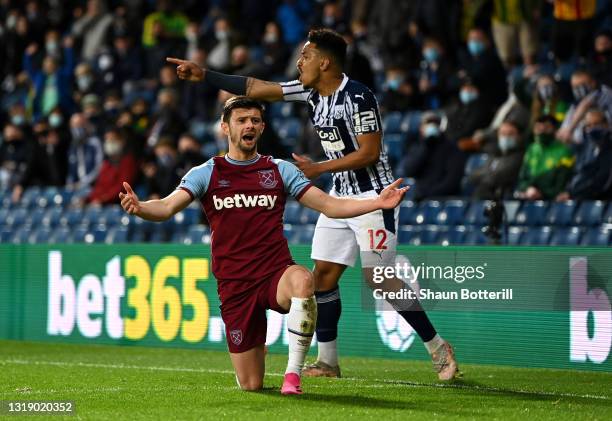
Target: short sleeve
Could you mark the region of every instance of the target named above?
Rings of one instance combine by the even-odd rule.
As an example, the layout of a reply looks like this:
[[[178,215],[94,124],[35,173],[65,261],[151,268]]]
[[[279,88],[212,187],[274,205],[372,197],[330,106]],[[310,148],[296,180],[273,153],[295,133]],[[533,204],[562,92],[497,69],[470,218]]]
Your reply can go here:
[[[348,110],[351,116],[351,123],[355,134],[358,135],[382,131],[382,125],[378,104],[375,96],[370,90],[364,87],[362,91],[353,93],[350,96],[350,101],[347,101]]]
[[[287,193],[299,200],[302,196],[312,185],[309,180],[305,177],[304,173],[293,164],[283,160],[275,159],[274,161],[277,165],[280,173]]]
[[[310,90],[308,90],[297,80],[287,82],[281,82],[280,84],[282,88],[283,94],[283,100],[289,102],[307,102],[308,97],[310,93]]]
[[[210,160],[201,165],[195,167],[188,171],[181,180],[177,189],[184,190],[191,195],[192,199],[200,198],[205,194],[209,184],[214,166],[214,160],[210,158]]]

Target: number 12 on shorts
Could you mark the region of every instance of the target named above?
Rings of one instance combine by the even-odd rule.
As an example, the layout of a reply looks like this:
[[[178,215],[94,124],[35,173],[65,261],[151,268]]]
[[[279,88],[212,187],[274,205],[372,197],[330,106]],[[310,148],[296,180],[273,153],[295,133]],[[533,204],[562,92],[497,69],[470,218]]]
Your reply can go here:
[[[386,230],[382,229],[375,230],[373,229],[368,229],[369,238],[370,242],[370,249],[375,250],[385,250],[388,248],[385,244],[387,239],[387,235]]]

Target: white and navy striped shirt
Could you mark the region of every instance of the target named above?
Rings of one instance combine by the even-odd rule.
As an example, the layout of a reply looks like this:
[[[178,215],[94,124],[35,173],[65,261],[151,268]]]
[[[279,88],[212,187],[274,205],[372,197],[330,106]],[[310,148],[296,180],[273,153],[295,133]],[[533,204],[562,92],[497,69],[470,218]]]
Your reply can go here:
[[[382,132],[382,124],[377,102],[375,96],[366,86],[343,75],[343,79],[339,87],[332,95],[324,97],[314,90],[305,88],[298,80],[281,83],[284,99],[286,101],[307,103],[312,123],[319,137],[326,156],[330,159],[338,159],[360,148],[357,139],[359,135],[375,132]],[[373,165],[359,169],[333,173],[333,189],[339,196],[348,196],[370,191],[375,191],[379,192],[393,181],[391,170],[382,142],[379,160]]]

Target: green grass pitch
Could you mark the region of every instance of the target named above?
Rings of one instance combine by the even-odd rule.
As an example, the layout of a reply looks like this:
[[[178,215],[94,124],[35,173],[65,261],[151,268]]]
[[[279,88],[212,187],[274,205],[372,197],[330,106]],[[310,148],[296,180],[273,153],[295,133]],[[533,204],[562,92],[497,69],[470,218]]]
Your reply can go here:
[[[310,420],[333,419],[452,419],[593,419],[612,420],[612,374],[588,372],[475,365],[461,365],[464,377],[451,383],[438,382],[429,364],[424,362],[353,358],[342,358],[343,379],[305,379],[303,386],[305,395],[284,397],[279,392],[286,355],[268,355],[265,388],[262,392],[241,392],[237,388],[228,355],[222,352],[195,350],[0,341],[0,400],[38,401],[45,400],[74,400],[77,414],[66,419],[97,419],[248,419]],[[57,421],[63,417],[48,417]]]

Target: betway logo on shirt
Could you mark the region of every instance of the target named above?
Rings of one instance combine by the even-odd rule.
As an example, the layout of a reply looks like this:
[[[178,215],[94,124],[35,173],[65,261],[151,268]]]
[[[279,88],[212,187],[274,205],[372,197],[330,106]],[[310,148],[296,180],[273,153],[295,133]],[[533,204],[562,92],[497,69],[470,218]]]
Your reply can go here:
[[[220,210],[224,208],[231,208],[254,207],[258,206],[260,207],[264,207],[269,210],[273,208],[277,199],[277,195],[256,195],[234,194],[236,195],[220,198],[213,194],[213,202],[216,210]]]

